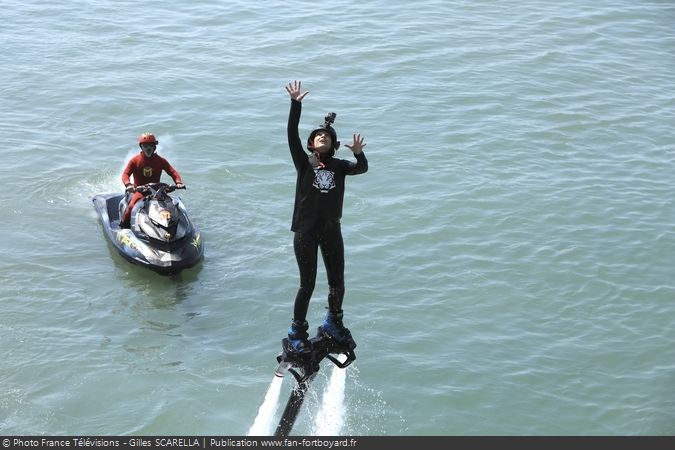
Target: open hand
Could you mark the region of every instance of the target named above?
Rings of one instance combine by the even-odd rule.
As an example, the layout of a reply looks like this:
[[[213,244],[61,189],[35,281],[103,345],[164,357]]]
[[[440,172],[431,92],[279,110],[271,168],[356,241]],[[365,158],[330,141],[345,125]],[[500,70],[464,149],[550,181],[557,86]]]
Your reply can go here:
[[[290,83],[285,87],[290,96],[292,100],[297,100],[295,101],[301,102],[303,98],[307,95],[308,91],[301,93],[301,82],[296,80],[292,83]]]
[[[364,142],[364,138],[359,134],[354,134],[353,137],[353,143],[351,144],[345,144],[345,146],[351,150],[355,155],[361,154],[363,149],[366,145]]]

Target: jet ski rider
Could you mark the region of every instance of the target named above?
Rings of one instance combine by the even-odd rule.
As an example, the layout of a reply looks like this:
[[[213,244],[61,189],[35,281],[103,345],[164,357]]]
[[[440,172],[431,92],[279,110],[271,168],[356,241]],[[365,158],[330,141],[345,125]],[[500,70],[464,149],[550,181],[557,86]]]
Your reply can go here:
[[[292,323],[287,338],[298,356],[310,355],[312,350],[307,331],[309,326],[306,317],[309,305],[315,286],[317,271],[317,252],[320,248],[327,275],[329,288],[327,314],[321,327],[338,343],[355,346],[350,331],[344,327],[342,303],[345,291],[344,272],[344,246],[340,222],[342,211],[346,176],[365,173],[368,169],[368,162],[363,152],[364,138],[359,134],[353,134],[353,143],[344,145],[355,155],[356,162],[334,158],[340,144],[332,124],[336,114],[330,113],[326,116],[325,123],[313,129],[307,141],[308,154],[304,151],[298,130],[302,107],[302,101],[308,92],[301,93],[301,82],[296,81],[285,86],[292,100],[287,127],[288,143],[297,174],[295,202],[291,229],[294,233],[294,250],[300,274],[300,286],[295,299]]]
[[[130,221],[131,213],[136,202],[143,197],[142,193],[136,192],[136,187],[150,183],[156,183],[160,182],[162,171],[164,171],[170,175],[179,189],[185,188],[182,182],[180,175],[166,159],[156,153],[156,149],[158,142],[154,135],[150,133],[143,133],[138,140],[142,152],[130,159],[122,175],[122,180],[128,192],[133,194],[126,210],[120,224],[120,228],[130,228]],[[133,175],[133,184],[130,182]]]

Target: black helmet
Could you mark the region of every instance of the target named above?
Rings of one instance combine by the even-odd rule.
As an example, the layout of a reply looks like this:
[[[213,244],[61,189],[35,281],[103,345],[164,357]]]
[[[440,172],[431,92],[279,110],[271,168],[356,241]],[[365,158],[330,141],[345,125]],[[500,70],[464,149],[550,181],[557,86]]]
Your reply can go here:
[[[308,150],[313,148],[313,141],[316,134],[320,131],[326,131],[330,134],[331,138],[332,147],[330,148],[334,151],[337,151],[341,143],[337,139],[337,135],[335,129],[331,125],[334,121],[337,113],[329,112],[325,117],[325,122],[312,130],[308,138],[307,145]]]

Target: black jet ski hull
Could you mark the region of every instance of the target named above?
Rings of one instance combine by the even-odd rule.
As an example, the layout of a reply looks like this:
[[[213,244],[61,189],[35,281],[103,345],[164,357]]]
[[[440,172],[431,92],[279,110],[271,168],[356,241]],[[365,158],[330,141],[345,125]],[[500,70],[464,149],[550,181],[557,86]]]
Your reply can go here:
[[[191,234],[179,242],[163,244],[144,239],[136,234],[130,229],[120,229],[119,204],[124,199],[124,194],[100,194],[92,198],[94,206],[101,220],[105,234],[117,252],[126,260],[136,265],[153,271],[161,275],[175,275],[200,263],[203,258],[204,250],[201,234],[187,214],[186,217],[191,226]]]

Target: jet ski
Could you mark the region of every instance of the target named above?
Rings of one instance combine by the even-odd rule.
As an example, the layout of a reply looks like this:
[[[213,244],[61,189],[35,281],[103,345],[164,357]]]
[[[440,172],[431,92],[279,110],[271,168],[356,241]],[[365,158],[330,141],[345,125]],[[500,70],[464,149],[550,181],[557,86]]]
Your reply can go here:
[[[163,276],[176,275],[186,269],[194,267],[203,259],[204,247],[200,232],[194,224],[180,198],[167,195],[176,190],[178,186],[162,183],[152,183],[136,187],[136,191],[143,194],[143,198],[136,202],[131,213],[130,229],[120,228],[120,222],[131,198],[132,193],[98,194],[91,199],[100,218],[107,237],[120,255],[129,262],[153,271]]]

